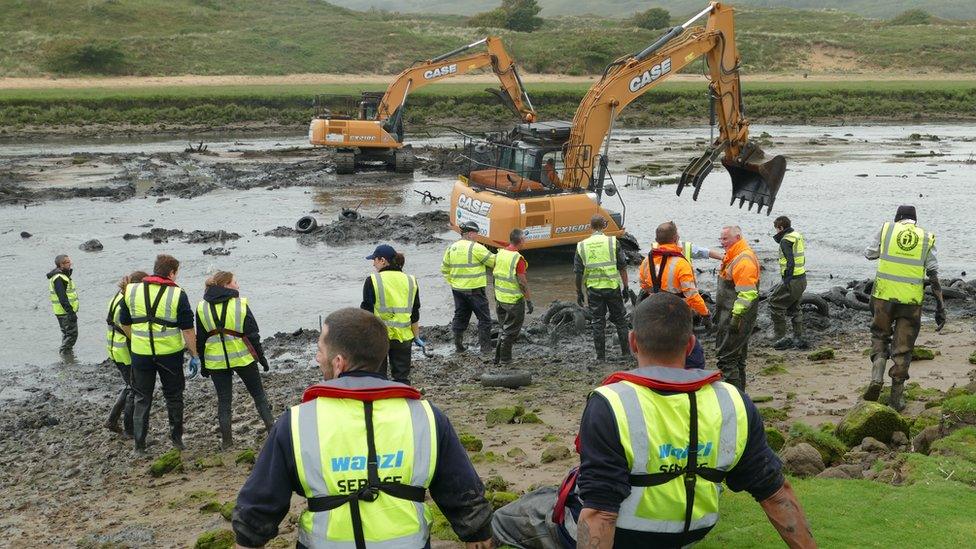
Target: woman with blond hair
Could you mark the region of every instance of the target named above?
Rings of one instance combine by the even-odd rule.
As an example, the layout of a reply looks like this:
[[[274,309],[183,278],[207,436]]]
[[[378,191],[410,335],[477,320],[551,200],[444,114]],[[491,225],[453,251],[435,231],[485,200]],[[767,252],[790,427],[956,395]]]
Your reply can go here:
[[[106,422],[105,427],[114,432],[123,434],[128,437],[133,437],[133,418],[134,396],[131,385],[131,367],[132,361],[129,346],[129,338],[120,324],[120,305],[124,300],[124,292],[128,284],[141,282],[148,274],[142,271],[136,271],[122,277],[118,284],[119,291],[110,300],[106,320],[107,324],[106,345],[107,355],[119,371],[124,383],[123,389],[121,390]],[[118,424],[121,416],[122,427]]]
[[[257,366],[259,362],[265,371],[270,370],[260,342],[259,328],[246,298],[240,297],[238,280],[232,272],[218,271],[206,281],[206,288],[203,301],[199,303],[196,311],[197,349],[202,361],[202,376],[212,379],[218,400],[218,423],[220,428],[222,449],[233,447],[232,426],[232,377],[235,372],[244,383],[267,430],[271,430],[273,419]]]

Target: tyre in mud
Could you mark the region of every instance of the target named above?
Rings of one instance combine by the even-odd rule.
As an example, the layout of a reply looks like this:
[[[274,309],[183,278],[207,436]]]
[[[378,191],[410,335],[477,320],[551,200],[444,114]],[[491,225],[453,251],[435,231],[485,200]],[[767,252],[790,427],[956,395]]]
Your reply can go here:
[[[532,381],[532,377],[530,373],[517,370],[508,370],[491,373],[482,374],[481,378],[481,382],[484,387],[500,387],[514,389],[524,386],[530,385]]]
[[[317,220],[311,216],[302,216],[296,223],[295,228],[296,232],[303,234],[309,233],[315,230],[318,226]]]

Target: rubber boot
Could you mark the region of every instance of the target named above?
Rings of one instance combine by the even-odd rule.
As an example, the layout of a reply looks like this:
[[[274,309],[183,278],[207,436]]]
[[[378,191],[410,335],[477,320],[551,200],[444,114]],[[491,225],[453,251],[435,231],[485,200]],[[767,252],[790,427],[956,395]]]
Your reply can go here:
[[[793,344],[797,349],[804,350],[809,349],[809,343],[803,338],[803,328],[802,319],[798,313],[791,321],[793,330]]]
[[[267,401],[266,397],[255,399],[255,405],[265,427],[267,432],[270,433],[274,423],[269,403]]]
[[[221,437],[221,450],[227,450],[233,447],[232,418],[232,410],[229,402],[226,407],[218,405],[217,416],[219,429]]]
[[[618,340],[622,359],[627,359],[632,358],[629,343],[629,329],[618,329],[617,332],[618,336]]]
[[[183,409],[181,405],[171,417],[170,426],[170,436],[173,447],[181,451],[185,449],[182,439],[183,433]]]
[[[454,338],[453,338],[455,346],[455,353],[463,353],[467,350],[463,343],[464,336],[463,332],[454,332]]]
[[[511,364],[512,360],[512,356],[513,342],[508,340],[507,338],[503,339],[500,338],[498,352],[498,362],[501,364]]]
[[[483,327],[479,326],[478,332],[479,338],[480,353],[485,356],[488,356],[492,354],[493,349],[491,345],[491,336],[490,327]]]
[[[127,395],[124,389],[119,395],[110,412],[109,416],[104,425],[109,430],[121,434],[122,432],[119,422],[126,405]]]
[[[600,362],[605,361],[606,357],[606,349],[605,351],[606,344],[605,337],[599,337],[594,339],[594,343],[596,354],[596,360]]]
[[[890,407],[899,412],[905,409],[906,404],[904,398],[904,381],[898,381],[892,380],[891,393],[889,401]]]
[[[879,357],[874,360],[872,367],[871,381],[862,398],[867,401],[877,401],[880,395],[884,382],[884,373],[887,359]]]
[[[777,339],[772,345],[775,350],[784,350],[788,349],[793,348],[795,344],[794,339],[788,336],[784,336]]]

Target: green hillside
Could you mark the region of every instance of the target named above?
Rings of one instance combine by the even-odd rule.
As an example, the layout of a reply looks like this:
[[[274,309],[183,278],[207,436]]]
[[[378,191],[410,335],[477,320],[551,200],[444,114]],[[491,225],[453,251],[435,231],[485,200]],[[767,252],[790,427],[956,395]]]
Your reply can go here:
[[[598,74],[612,58],[643,48],[661,33],[638,29],[618,20],[589,17],[549,18],[541,30],[530,34],[466,27],[462,16],[398,15],[376,11],[356,12],[326,3],[303,0],[85,0],[0,0],[0,76],[111,74],[154,75],[215,74],[394,73],[418,59],[428,58],[490,33],[500,34],[521,65],[532,73]],[[746,72],[876,73],[892,70],[899,72],[973,72],[976,68],[976,23],[942,22],[927,25],[893,26],[873,20],[835,12],[755,9],[741,9],[736,24]]]
[[[976,19],[976,2],[969,0],[734,0],[729,3],[739,7],[793,8],[811,10],[831,9],[870,17],[889,18],[909,9],[921,9],[940,17],[956,19]],[[706,0],[652,0],[648,1],[632,0],[538,0],[539,5],[543,7],[542,16],[549,17],[567,15],[596,14],[606,17],[627,17],[635,12],[661,6],[675,14],[693,13],[707,4]],[[470,0],[334,0],[338,5],[359,10],[367,10],[371,8],[408,13],[474,14],[488,9],[501,2]]]

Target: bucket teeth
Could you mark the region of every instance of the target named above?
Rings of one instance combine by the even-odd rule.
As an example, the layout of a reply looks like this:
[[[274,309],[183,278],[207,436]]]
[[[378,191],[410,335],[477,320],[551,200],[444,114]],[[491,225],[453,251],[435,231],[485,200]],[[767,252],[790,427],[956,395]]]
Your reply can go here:
[[[781,154],[768,159],[763,151],[750,141],[743,147],[739,158],[731,160],[723,159],[722,163],[729,173],[732,181],[732,194],[729,206],[733,206],[737,198],[741,209],[748,200],[748,211],[757,205],[757,213],[761,213],[764,207],[769,215],[786,171],[786,160]],[[704,179],[710,173],[714,161],[726,150],[723,143],[708,148],[703,155],[693,160],[683,172],[676,191],[679,196],[686,185],[691,185],[695,189],[692,199],[697,200]]]

